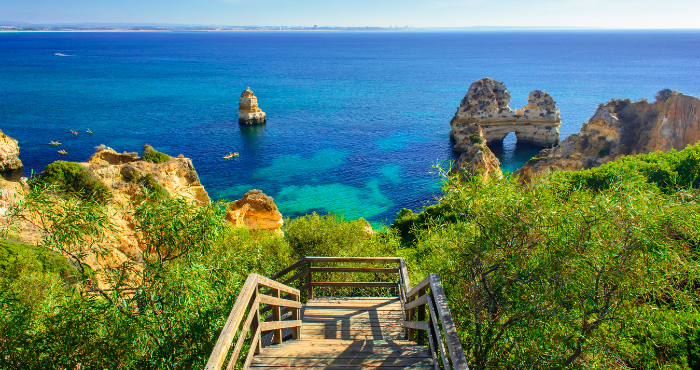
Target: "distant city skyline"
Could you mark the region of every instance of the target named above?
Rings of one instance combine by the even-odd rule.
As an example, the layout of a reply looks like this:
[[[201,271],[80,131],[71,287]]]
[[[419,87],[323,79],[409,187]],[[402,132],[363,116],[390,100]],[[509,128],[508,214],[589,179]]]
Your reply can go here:
[[[248,26],[291,26],[386,27],[447,28],[470,27],[567,27],[621,29],[694,29],[699,27],[697,18],[700,13],[700,0],[529,0],[355,0],[351,1],[325,0],[126,0],[115,2],[100,0],[66,0],[59,2],[52,0],[0,0],[0,20],[43,24],[96,22],[104,23],[227,25]]]

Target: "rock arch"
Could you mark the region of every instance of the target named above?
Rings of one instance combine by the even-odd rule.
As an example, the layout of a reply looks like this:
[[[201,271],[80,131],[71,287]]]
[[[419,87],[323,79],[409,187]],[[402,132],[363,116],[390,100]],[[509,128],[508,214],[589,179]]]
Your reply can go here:
[[[510,101],[510,94],[503,83],[489,78],[485,78],[472,83],[467,93],[461,102],[451,122],[451,138],[455,143],[454,152],[462,152],[469,143],[468,128],[476,124],[481,125],[483,136],[487,142],[502,141],[510,132],[514,132],[518,141],[544,147],[551,147],[559,144],[559,128],[561,124],[560,113],[553,98],[548,93],[538,90],[532,91],[529,95],[527,105],[521,109],[512,110],[508,105]]]

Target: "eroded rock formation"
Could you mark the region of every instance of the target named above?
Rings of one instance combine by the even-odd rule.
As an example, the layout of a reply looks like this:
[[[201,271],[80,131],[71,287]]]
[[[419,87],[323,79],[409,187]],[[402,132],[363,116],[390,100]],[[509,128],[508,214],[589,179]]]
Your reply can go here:
[[[105,232],[98,244],[101,250],[87,255],[84,260],[92,269],[99,270],[105,267],[126,263],[134,263],[134,267],[138,272],[145,253],[142,237],[136,230],[136,221],[132,218],[136,204],[142,201],[141,193],[144,186],[157,184],[172,197],[180,196],[186,199],[192,204],[199,205],[208,204],[210,199],[200,182],[191,160],[180,156],[159,164],[139,160],[137,153],[119,153],[108,147],[100,147],[82,166],[87,168],[102,182],[110,188],[113,196],[112,201],[106,205],[110,220],[114,227],[112,231]],[[0,216],[4,215],[8,207],[24,198],[24,193],[27,189],[26,181],[10,182],[0,181]],[[24,242],[34,244],[40,242],[42,235],[41,231],[29,223],[21,223],[18,238]]]
[[[700,99],[678,93],[674,91],[653,103],[642,100],[635,102],[628,100],[612,100],[606,104],[601,104],[588,122],[583,124],[580,133],[571,135],[554,148],[543,150],[516,173],[522,180],[529,181],[532,176],[549,174],[553,170],[581,170],[599,166],[607,162],[613,161],[624,155],[644,154],[657,151],[680,150],[700,140]]]
[[[108,205],[112,223],[116,226],[115,231],[107,234],[102,246],[110,252],[107,259],[100,261],[97,257],[86,260],[94,268],[99,269],[102,263],[121,263],[126,261],[139,262],[143,261],[143,244],[140,235],[135,231],[136,225],[132,217],[136,203],[140,201],[140,195],[145,183],[144,178],[159,185],[172,197],[181,197],[196,205],[204,205],[209,203],[210,199],[200,182],[191,160],[180,156],[163,163],[153,163],[140,160],[137,153],[119,153],[110,148],[104,147],[97,150],[83,165],[91,169],[98,178],[111,189],[113,196],[113,202]]]
[[[249,87],[241,94],[239,102],[239,109],[238,113],[239,117],[239,124],[249,125],[252,124],[266,124],[266,114],[258,107],[257,98]]]
[[[23,167],[21,160],[19,158],[19,150],[18,141],[6,135],[0,130],[0,171],[4,171],[13,170],[19,169]]]
[[[454,151],[461,152],[462,144],[469,138],[462,132],[467,127],[476,123],[480,124],[483,131],[483,135],[487,142],[502,141],[508,133],[514,132],[518,141],[545,147],[556,145],[559,141],[560,114],[555,102],[548,93],[538,90],[533,91],[529,94],[528,103],[524,108],[513,111],[508,105],[510,101],[510,94],[503,83],[489,78],[485,78],[472,83],[467,93],[461,102],[451,122],[451,137],[455,144]]]
[[[266,195],[260,190],[255,189],[249,191],[240,199],[229,204],[229,208],[225,217],[233,226],[244,226],[254,230],[268,230],[279,231],[283,224],[283,218],[272,198]]]
[[[500,168],[500,162],[487,146],[481,127],[479,123],[463,126],[460,130],[460,135],[464,135],[465,140],[459,140],[459,148],[460,156],[451,169],[450,172],[454,174],[459,173],[463,174],[464,179],[474,176],[478,176],[483,179],[487,179],[493,177],[498,178],[502,178],[503,174]]]

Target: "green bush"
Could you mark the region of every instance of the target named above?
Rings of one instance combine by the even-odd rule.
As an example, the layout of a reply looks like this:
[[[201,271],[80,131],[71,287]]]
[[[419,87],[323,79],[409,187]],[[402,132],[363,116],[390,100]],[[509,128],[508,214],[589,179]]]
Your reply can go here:
[[[144,176],[140,176],[139,180],[137,182],[141,187],[154,195],[159,198],[168,198],[169,194],[165,188],[161,185],[156,182],[152,174],[149,173]]]
[[[472,134],[472,135],[469,136],[469,138],[472,143],[479,144],[483,142],[483,139],[481,137]]]
[[[449,203],[441,202],[436,204],[425,207],[420,213],[415,214],[409,209],[403,209],[398,213],[394,222],[392,223],[391,228],[397,231],[405,244],[412,244],[415,240],[415,233],[419,230],[425,229],[429,225],[433,223],[454,223],[460,215],[451,208]]]
[[[607,163],[597,168],[581,171],[558,172],[552,175],[552,182],[558,183],[569,192],[573,189],[584,188],[599,191],[605,190],[622,178],[634,179],[638,182],[645,182],[658,188],[667,193],[674,192],[682,188],[697,188],[700,184],[700,143],[687,147],[681,151],[672,150],[668,153],[654,153],[631,156],[625,156],[614,162]]]
[[[290,246],[298,258],[306,256],[346,256],[358,251],[359,247],[364,244],[364,239],[368,237],[365,228],[368,224],[365,220],[347,221],[342,217],[331,214],[322,217],[315,212],[295,219],[285,219],[285,234]]]
[[[48,165],[40,175],[32,179],[30,183],[33,187],[40,186],[56,186],[62,193],[76,195],[82,198],[88,199],[92,199],[104,202],[112,198],[111,190],[95,176],[90,169],[74,162],[57,161]]]
[[[0,238],[0,269],[7,278],[10,275],[18,277],[21,270],[39,271],[57,274],[61,276],[69,276],[74,270],[67,260],[58,253],[49,251],[38,246],[12,242]]]
[[[170,156],[164,153],[157,151],[150,145],[146,144],[144,147],[144,153],[141,159],[148,162],[157,163],[163,163],[168,161],[172,158]]]

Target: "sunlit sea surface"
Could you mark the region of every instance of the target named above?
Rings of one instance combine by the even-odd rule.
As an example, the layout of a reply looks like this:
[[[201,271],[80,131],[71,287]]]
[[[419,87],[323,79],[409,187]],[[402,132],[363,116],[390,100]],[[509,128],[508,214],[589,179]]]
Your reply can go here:
[[[375,225],[392,222],[400,208],[419,209],[440,194],[439,179],[433,165],[455,159],[448,136],[450,120],[472,81],[488,76],[504,82],[512,95],[511,108],[523,108],[530,90],[539,89],[551,93],[562,113],[561,138],[578,131],[599,104],[612,98],[651,99],[659,89],[669,88],[700,97],[700,32],[590,31],[585,32],[200,32],[68,33],[0,33],[0,130],[19,140],[25,175],[38,172],[54,160],[85,161],[101,143],[120,151],[141,151],[145,143],[167,153],[192,158],[200,179],[213,199],[238,199],[249,189],[257,188],[274,197],[283,215],[293,217],[313,212],[341,214],[350,219],[364,217]],[[268,119],[266,126],[242,127],[237,124],[238,97],[246,87],[251,87]],[[495,151],[507,172],[517,169],[540,149],[532,146],[516,145],[513,133]],[[58,140],[69,154],[61,157],[48,141]],[[227,161],[221,157],[234,150],[241,155]]]

